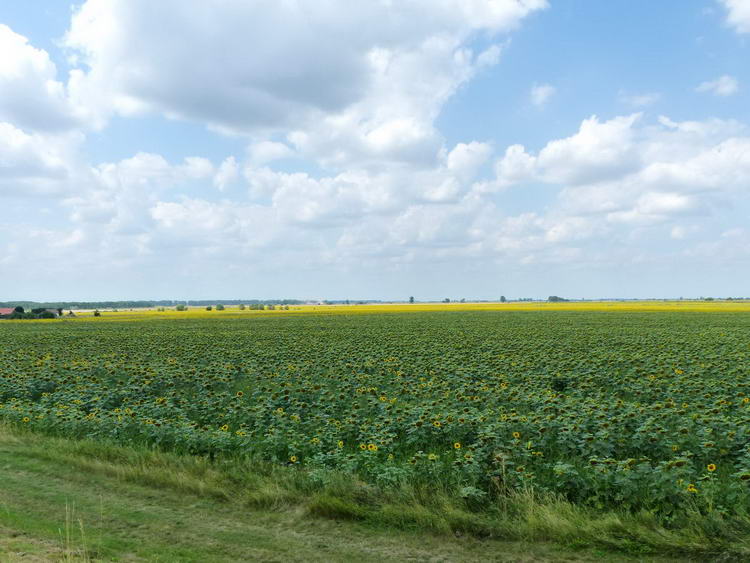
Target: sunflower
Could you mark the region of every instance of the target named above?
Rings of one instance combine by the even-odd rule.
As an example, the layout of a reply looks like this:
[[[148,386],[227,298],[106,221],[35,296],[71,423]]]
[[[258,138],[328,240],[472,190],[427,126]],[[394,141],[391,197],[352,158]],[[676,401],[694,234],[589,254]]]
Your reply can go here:
[[[461,449],[462,446],[460,442],[455,442],[453,445],[454,449],[457,449],[455,450]]]
[[[715,464],[712,463],[707,465],[707,469],[709,472],[713,472],[716,471],[717,467]]]

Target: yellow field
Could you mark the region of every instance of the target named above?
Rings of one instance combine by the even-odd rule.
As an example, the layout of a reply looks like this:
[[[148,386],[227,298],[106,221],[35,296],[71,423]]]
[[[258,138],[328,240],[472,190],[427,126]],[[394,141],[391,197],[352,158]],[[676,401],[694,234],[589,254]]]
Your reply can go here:
[[[92,311],[77,311],[76,318],[67,320],[132,320],[166,318],[180,318],[243,317],[277,315],[318,314],[360,314],[458,311],[580,311],[615,312],[750,312],[750,300],[722,300],[710,301],[684,300],[665,301],[651,300],[649,301],[596,301],[551,303],[547,302],[477,303],[393,303],[354,305],[291,305],[288,310],[241,310],[236,306],[227,306],[224,311],[206,311],[204,307],[189,307],[187,311],[175,311],[173,307],[162,311],[155,309],[139,309],[114,311],[102,310],[102,317],[95,318]]]

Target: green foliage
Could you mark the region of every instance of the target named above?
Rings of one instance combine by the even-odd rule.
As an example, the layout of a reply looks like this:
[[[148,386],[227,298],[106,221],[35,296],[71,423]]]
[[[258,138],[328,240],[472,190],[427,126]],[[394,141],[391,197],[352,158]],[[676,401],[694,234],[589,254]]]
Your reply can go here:
[[[353,560],[454,561],[742,561],[748,560],[748,519],[693,513],[680,526],[661,527],[650,513],[603,512],[570,504],[559,498],[523,491],[495,500],[468,486],[456,491],[429,490],[406,483],[386,489],[374,487],[344,473],[255,462],[240,458],[211,461],[206,457],[175,455],[140,446],[117,447],[104,439],[80,441],[48,437],[0,424],[0,477],[4,504],[0,516],[0,560],[38,560],[248,561],[278,559],[279,554],[291,554],[288,559],[332,562]],[[49,550],[67,536],[72,523],[75,533],[59,558]],[[9,541],[24,544],[5,551]],[[647,556],[656,553],[674,556],[668,559]],[[33,537],[44,541],[34,550]],[[158,510],[143,510],[145,506],[158,506]],[[615,550],[633,555],[619,557]]]
[[[217,311],[221,311],[225,310],[225,309],[224,305],[219,303],[219,304],[216,305],[216,309]]]
[[[743,314],[699,313],[615,313],[453,312],[367,315],[266,316],[258,319],[236,318],[124,321],[0,325],[6,360],[0,367],[0,417],[46,432],[151,446],[218,459],[240,457],[305,468],[317,476],[335,468],[383,489],[411,486],[452,491],[476,507],[525,491],[558,496],[579,506],[653,512],[666,521],[677,522],[691,512],[742,514],[750,503],[750,393],[748,351],[750,320]]]

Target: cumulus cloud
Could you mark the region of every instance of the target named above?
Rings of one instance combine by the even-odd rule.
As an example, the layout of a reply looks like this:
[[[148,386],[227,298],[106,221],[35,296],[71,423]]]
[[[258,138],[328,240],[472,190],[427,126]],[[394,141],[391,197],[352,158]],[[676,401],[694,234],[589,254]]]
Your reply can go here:
[[[294,152],[287,144],[270,141],[261,141],[251,144],[248,148],[248,152],[249,160],[252,165],[259,166],[278,160],[294,156]]]
[[[71,92],[84,106],[97,109],[101,117],[113,112],[128,115],[150,112],[197,121],[219,130],[265,136],[272,132],[286,134],[295,150],[332,166],[382,158],[434,160],[442,141],[432,123],[445,101],[480,69],[498,62],[502,45],[496,42],[477,52],[471,44],[480,32],[485,38],[513,30],[526,16],[547,6],[546,0],[458,0],[354,3],[336,0],[311,8],[296,3],[268,2],[249,4],[230,2],[195,8],[177,0],[155,3],[144,0],[87,0],[75,13],[64,42],[80,62],[70,81]]]
[[[556,88],[554,86],[547,84],[536,85],[535,83],[530,92],[530,97],[532,104],[538,107],[544,106],[556,92]]]
[[[27,133],[9,123],[0,123],[0,196],[29,197],[48,196],[57,197],[62,196],[74,187],[79,173],[76,150],[82,139],[80,135],[72,134],[53,135],[38,133]]]
[[[260,258],[273,249],[274,263],[336,264],[345,268],[357,262],[386,265],[466,259],[505,259],[520,264],[612,259],[602,245],[616,242],[638,249],[641,260],[649,257],[648,248],[638,247],[641,234],[659,226],[665,239],[687,243],[697,227],[718,224],[717,210],[729,202],[748,202],[743,189],[750,181],[750,139],[736,122],[676,122],[665,118],[649,124],[637,114],[604,120],[593,117],[583,121],[575,135],[550,141],[534,155],[519,145],[508,147],[494,165],[494,178],[484,179],[482,171],[492,152],[488,143],[460,143],[442,154],[435,168],[404,167],[397,164],[378,170],[360,168],[317,177],[307,173],[290,173],[246,162],[242,176],[248,186],[247,199],[229,202],[184,195],[190,182],[215,182],[223,174],[237,181],[239,163],[230,158],[217,168],[194,159],[172,164],[157,155],[143,153],[121,162],[101,165],[94,170],[95,186],[87,197],[68,201],[76,228],[69,240],[71,247],[96,244],[101,253],[116,248],[129,257],[157,255],[179,248],[205,260],[226,260],[235,255]],[[506,213],[497,186],[524,190],[529,183],[548,185],[554,196],[546,209],[519,213]]]
[[[539,179],[550,183],[571,184],[588,183],[618,176],[638,165],[639,156],[635,146],[636,133],[634,125],[642,114],[634,114],[601,122],[597,116],[584,120],[576,134],[566,138],[551,141],[535,156],[528,155],[521,145],[511,146],[497,165],[498,181],[505,186],[531,179]]]
[[[235,182],[239,179],[239,166],[234,156],[230,156],[223,161],[216,172],[213,179],[213,185],[222,192],[231,184]]]
[[[430,44],[443,37],[453,45],[452,55],[460,56],[462,44],[475,31],[501,32],[511,30],[529,13],[547,6],[544,0],[486,0],[429,2],[416,1],[395,4],[376,2],[364,4],[336,1],[309,9],[294,3],[264,2],[260,4],[224,3],[197,8],[176,0],[154,3],[143,0],[87,0],[75,14],[65,44],[79,54],[83,75],[80,86],[107,92],[117,111],[130,112],[151,110],[192,119],[233,130],[254,130],[265,127],[289,127],[312,118],[337,112],[362,99],[385,67],[400,57],[430,58]]]
[[[6,121],[21,129],[42,132],[59,132],[71,129],[80,124],[79,117],[69,99],[65,84],[57,80],[57,70],[46,51],[33,47],[25,37],[16,33],[6,25],[0,23],[0,104],[0,121]]]
[[[735,29],[739,33],[750,33],[750,4],[745,0],[717,0],[723,5],[727,11],[727,23]]]
[[[706,93],[711,93],[717,96],[725,97],[730,96],[738,92],[739,88],[738,80],[734,77],[729,75],[723,75],[715,80],[702,82],[696,89],[697,92]]]
[[[379,272],[410,265],[533,265],[658,260],[658,236],[688,256],[729,255],[731,246],[747,241],[747,234],[731,235],[733,222],[722,213],[727,209],[750,211],[750,137],[744,125],[732,120],[675,121],[663,116],[654,121],[639,113],[608,117],[590,116],[566,134],[531,149],[517,143],[502,147],[470,139],[449,145],[434,123],[447,102],[464,84],[503,57],[504,37],[528,15],[547,6],[543,0],[463,0],[352,3],[335,0],[312,9],[295,2],[213,3],[211,10],[174,1],[88,0],[76,12],[65,41],[75,67],[67,84],[60,83],[49,57],[16,34],[0,28],[12,56],[0,61],[0,195],[10,198],[47,196],[56,223],[0,239],[0,258],[47,255],[90,272],[99,263],[190,274],[197,259],[209,272],[291,271],[370,267]],[[127,116],[148,114],[195,121],[221,132],[240,136],[247,151],[213,161],[198,155],[175,161],[147,151],[116,162],[86,163],[79,154],[82,136],[68,131],[85,123],[102,126],[115,114]],[[542,107],[556,91],[552,85],[539,84],[530,93],[532,103]],[[620,95],[622,102],[639,109],[655,102],[657,94]],[[721,78],[700,89],[723,96],[739,87]],[[40,110],[34,114],[22,103],[27,95]],[[721,240],[713,246],[704,244],[711,235]]]

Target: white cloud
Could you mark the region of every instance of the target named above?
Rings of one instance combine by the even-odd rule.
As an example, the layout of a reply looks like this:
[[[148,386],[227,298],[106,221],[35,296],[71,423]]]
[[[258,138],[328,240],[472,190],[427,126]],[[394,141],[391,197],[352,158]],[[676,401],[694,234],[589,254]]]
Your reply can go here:
[[[527,154],[523,145],[511,145],[506,149],[504,157],[498,160],[495,167],[497,180],[495,184],[497,188],[503,188],[524,182],[533,179],[536,173],[536,165],[537,157]]]
[[[82,139],[78,134],[57,134],[27,133],[9,123],[0,123],[0,196],[28,197],[47,196],[61,196],[74,188],[77,177],[77,161],[76,150]]]
[[[488,144],[475,141],[467,144],[463,143],[457,144],[447,157],[447,166],[448,170],[455,174],[460,178],[465,179],[469,179],[475,176],[479,168],[487,161],[491,154],[493,148]]]
[[[225,190],[227,186],[235,182],[239,179],[239,166],[234,156],[230,156],[223,161],[219,167],[213,179],[214,186],[221,191]]]
[[[604,121],[590,118],[570,137],[550,141],[539,151],[531,154],[518,145],[507,148],[494,165],[497,176],[488,181],[517,185],[520,191],[528,181],[548,195],[548,204],[510,213],[505,207],[508,193],[484,188],[484,164],[492,151],[486,143],[461,143],[440,154],[437,166],[426,168],[393,163],[378,170],[367,167],[322,175],[284,172],[245,162],[242,180],[237,160],[229,158],[217,167],[199,157],[173,163],[156,154],[141,153],[124,160],[95,167],[77,197],[65,200],[71,221],[64,227],[39,229],[6,243],[4,250],[14,256],[54,253],[57,262],[92,272],[97,263],[111,264],[111,268],[167,269],[179,276],[194,276],[188,266],[198,261],[206,271],[236,272],[242,279],[251,272],[274,272],[363,271],[396,272],[404,269],[502,264],[503,268],[532,268],[552,264],[592,268],[603,264],[654,263],[667,254],[711,261],[713,248],[716,256],[741,258],[745,236],[727,236],[710,245],[711,238],[738,226],[721,211],[727,205],[750,212],[750,198],[744,189],[750,182],[750,139],[736,122],[677,122],[664,118],[655,124],[633,116],[623,116]],[[246,197],[218,201],[211,183],[248,182]],[[618,138],[626,149],[600,158],[600,147],[609,147]],[[582,152],[572,163],[559,155],[577,152]]]
[[[734,77],[729,75],[722,75],[722,76],[712,81],[707,81],[700,84],[696,89],[697,92],[705,93],[706,92],[711,93],[717,96],[725,97],[730,96],[738,92],[739,88],[738,80]]]
[[[727,23],[735,29],[739,33],[750,33],[750,4],[745,0],[717,0],[727,9]]]
[[[655,92],[639,94],[628,94],[621,91],[617,98],[622,102],[636,108],[646,107],[654,104],[661,98],[661,94]]]
[[[154,264],[184,273],[198,258],[209,272],[232,268],[245,273],[265,268],[298,276],[303,266],[319,272],[327,266],[357,270],[366,265],[380,272],[410,264],[478,264],[525,265],[659,260],[658,236],[680,250],[716,235],[723,251],[746,240],[746,235],[720,237],[750,212],[750,137],[741,122],[723,120],[650,122],[639,113],[606,119],[590,116],[566,137],[550,139],[536,151],[517,144],[500,148],[494,159],[491,143],[467,140],[449,147],[434,123],[448,100],[480,71],[499,62],[505,41],[496,35],[513,29],[527,15],[546,6],[544,1],[503,0],[372,2],[365,6],[336,0],[310,10],[301,3],[214,3],[210,10],[170,0],[88,0],[77,13],[65,42],[80,62],[66,86],[56,81],[56,70],[46,54],[2,28],[14,55],[0,62],[0,113],[0,173],[0,196],[58,196],[48,213],[67,212],[57,223],[0,241],[0,256],[33,256],[54,251],[57,263]],[[65,132],[72,124],[96,119],[101,126],[112,115],[156,114],[199,122],[217,130],[241,135],[247,154],[216,162],[196,156],[172,163],[159,154],[141,152],[128,159],[91,166],[80,159],[81,137]],[[542,83],[532,89],[531,102],[542,107],[554,93],[554,86]],[[620,95],[623,102],[638,108],[654,103],[659,94]],[[739,88],[722,78],[700,89],[720,94]],[[20,101],[33,90],[40,113],[32,115]],[[292,157],[306,173],[280,169]],[[691,251],[710,257],[710,245]]]
[[[251,165],[260,166],[278,160],[294,156],[294,151],[287,145],[283,143],[268,141],[262,141],[251,144],[248,148],[248,154]]]
[[[503,256],[519,263],[562,262],[596,256],[596,246],[615,237],[634,245],[643,229],[662,224],[666,235],[679,242],[698,226],[715,220],[715,206],[723,200],[738,200],[750,178],[750,137],[726,137],[718,132],[736,131],[736,124],[674,122],[664,117],[659,125],[642,124],[637,114],[603,121],[590,117],[572,137],[551,141],[534,156],[518,145],[509,147],[496,164],[496,186],[540,181],[561,190],[544,211],[507,215],[478,175],[491,150],[486,143],[459,144],[441,157],[439,166],[428,170],[394,165],[382,170],[355,169],[317,178],[305,173],[288,173],[247,164],[243,173],[250,187],[247,201],[217,202],[179,195],[195,164],[171,164],[156,155],[141,154],[120,163],[98,166],[99,187],[92,196],[70,203],[83,230],[81,241],[103,240],[116,247],[118,237],[130,237],[126,248],[138,255],[179,247],[214,256],[249,255],[273,247],[275,260],[304,260],[306,264],[322,263],[351,264],[353,260],[394,263]],[[229,158],[219,169],[225,168],[236,174],[237,163]],[[98,223],[104,225],[95,237],[90,231]]]
[[[556,92],[556,89],[553,85],[545,84],[535,85],[531,88],[530,97],[532,104],[538,107],[544,106]]]
[[[0,24],[0,103],[0,121],[9,122],[22,129],[41,132],[59,132],[72,129],[79,124],[78,116],[68,98],[65,85],[57,80],[57,70],[46,51],[36,48],[29,44],[27,38],[14,32],[6,25]]]
[[[470,45],[478,33],[486,39],[512,30],[528,15],[547,6],[546,0],[457,0],[356,3],[334,0],[314,8],[297,3],[269,2],[258,4],[226,2],[200,8],[175,0],[154,3],[143,0],[88,0],[75,12],[65,43],[81,63],[70,81],[71,92],[83,107],[96,108],[102,118],[112,111],[127,115],[150,112],[202,122],[213,128],[267,138],[270,132],[287,134],[292,145],[301,155],[322,160],[327,166],[343,166],[351,162],[374,162],[384,159],[434,161],[443,141],[432,124],[444,102],[480,69],[498,62],[501,48],[496,42],[477,54]]]
[[[583,121],[578,132],[569,138],[551,141],[534,157],[527,154],[523,146],[517,145],[508,148],[504,157],[497,163],[498,181],[505,186],[535,178],[552,183],[570,184],[589,183],[620,175],[638,166],[640,157],[635,149],[634,138],[636,134],[634,126],[642,114],[633,114],[602,122],[595,116]]]

